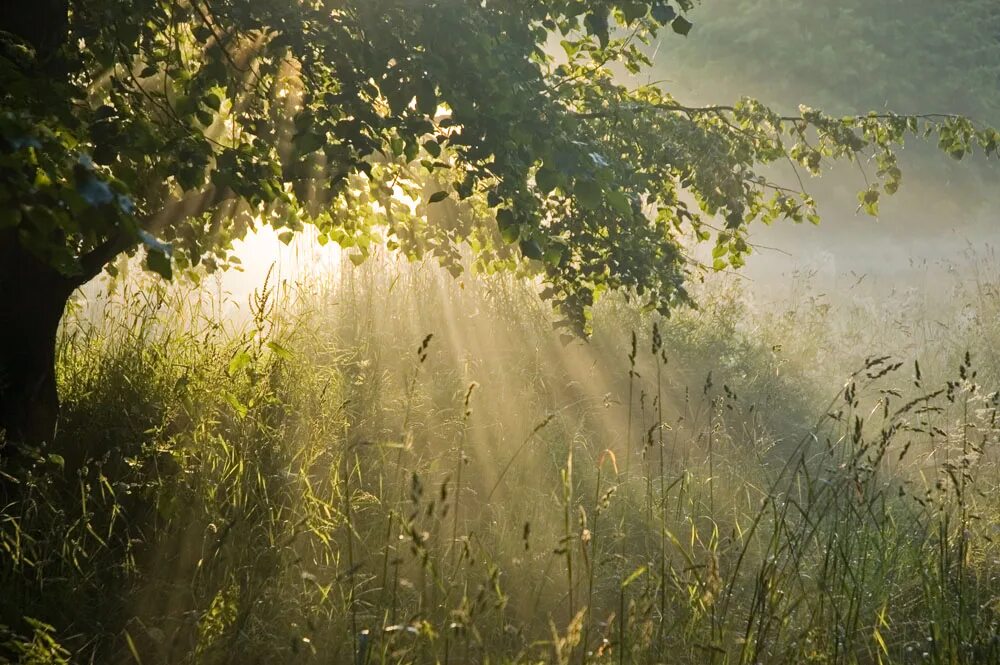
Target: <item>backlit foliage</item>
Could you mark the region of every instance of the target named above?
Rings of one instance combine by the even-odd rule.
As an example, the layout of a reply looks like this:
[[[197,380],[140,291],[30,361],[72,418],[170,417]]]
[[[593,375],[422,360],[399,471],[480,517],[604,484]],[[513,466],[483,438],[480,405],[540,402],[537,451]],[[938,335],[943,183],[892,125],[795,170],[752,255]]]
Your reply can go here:
[[[804,106],[795,116],[781,116],[751,99],[706,108],[685,106],[656,84],[631,84],[651,66],[647,54],[653,40],[697,37],[689,0],[478,2],[219,0],[70,3],[66,31],[31,44],[5,34],[0,62],[0,228],[17,228],[21,244],[81,284],[144,244],[149,268],[167,277],[202,264],[211,270],[237,263],[230,244],[261,223],[276,227],[286,240],[308,223],[319,228],[321,242],[337,241],[360,263],[379,244],[416,256],[431,252],[457,275],[461,245],[472,248],[475,269],[489,272],[519,266],[544,278],[546,295],[567,315],[561,325],[578,332],[588,330],[588,309],[607,288],[622,288],[661,313],[686,300],[685,279],[698,264],[686,255],[684,237],[714,243],[712,268],[739,267],[750,249],[745,233],[751,220],[819,220],[805,187],[789,189],[767,180],[758,169],[772,161],[813,173],[833,158],[875,163],[858,199],[865,210],[876,215],[879,195],[896,191],[900,178],[893,151],[908,134],[936,133],[944,151],[959,158],[976,147],[994,154],[999,134],[958,117],[869,115],[835,118]]]

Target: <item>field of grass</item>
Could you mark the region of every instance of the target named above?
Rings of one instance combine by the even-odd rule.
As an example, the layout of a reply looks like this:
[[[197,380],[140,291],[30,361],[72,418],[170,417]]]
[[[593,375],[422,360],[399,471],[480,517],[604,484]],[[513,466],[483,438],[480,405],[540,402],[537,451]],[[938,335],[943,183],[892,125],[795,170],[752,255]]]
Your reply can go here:
[[[715,663],[1000,663],[1000,470],[997,449],[1000,376],[1000,281],[988,260],[972,260],[948,292],[820,296],[807,288],[789,300],[754,305],[739,284],[713,282],[698,295],[702,307],[662,321],[611,295],[596,307],[590,341],[560,339],[549,307],[513,277],[455,280],[430,263],[387,266],[385,260],[293,285],[269,279],[236,318],[212,291],[135,281],[76,307],[67,318],[58,352],[63,411],[57,443],[20,463],[0,527],[0,661],[33,663]]]

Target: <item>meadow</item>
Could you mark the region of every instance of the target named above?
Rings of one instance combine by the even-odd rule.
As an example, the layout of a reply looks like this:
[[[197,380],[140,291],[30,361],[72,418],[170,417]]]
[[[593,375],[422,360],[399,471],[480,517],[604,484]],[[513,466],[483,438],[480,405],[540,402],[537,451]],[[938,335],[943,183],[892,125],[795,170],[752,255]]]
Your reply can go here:
[[[73,303],[60,332],[58,367],[63,406],[57,442],[19,461],[17,491],[0,522],[0,657],[26,663],[726,663],[1000,663],[1000,470],[997,449],[1000,376],[1000,277],[990,256],[968,256],[954,280],[932,292],[885,293],[865,284],[827,296],[808,284],[766,303],[732,279],[711,279],[695,293],[700,306],[663,320],[610,293],[593,310],[589,341],[559,336],[550,306],[514,275],[454,279],[430,260],[409,264],[388,258],[296,281],[268,278],[246,303],[230,303],[219,289],[132,278]]]

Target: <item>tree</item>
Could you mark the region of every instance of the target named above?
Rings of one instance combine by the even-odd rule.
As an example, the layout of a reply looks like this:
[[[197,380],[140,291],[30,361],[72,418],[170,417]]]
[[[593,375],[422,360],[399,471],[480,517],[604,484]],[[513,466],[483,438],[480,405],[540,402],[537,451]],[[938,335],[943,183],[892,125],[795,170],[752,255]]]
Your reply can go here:
[[[745,230],[752,220],[819,220],[805,188],[781,186],[761,175],[760,166],[779,161],[816,174],[828,158],[875,162],[877,171],[859,197],[863,207],[874,214],[881,191],[894,192],[900,177],[893,150],[907,134],[937,133],[941,147],[959,157],[976,146],[995,154],[999,134],[960,117],[877,114],[837,119],[806,108],[785,118],[753,100],[703,108],[684,106],[656,85],[629,83],[651,65],[644,48],[656,36],[688,35],[691,0],[299,0],[11,0],[0,11],[0,316],[0,422],[9,440],[35,443],[51,439],[58,407],[53,366],[57,326],[71,292],[106,269],[114,273],[116,257],[143,251],[148,268],[166,277],[232,265],[231,242],[259,224],[273,225],[286,239],[309,223],[319,228],[321,242],[335,240],[360,261],[378,242],[408,254],[434,253],[455,272],[457,247],[470,246],[477,271],[522,266],[541,277],[568,330],[584,334],[590,305],[606,288],[622,289],[662,314],[689,301],[683,285],[693,265],[682,239],[690,234],[713,243],[714,269],[740,265],[750,249]],[[401,192],[418,199],[416,211],[402,202]]]

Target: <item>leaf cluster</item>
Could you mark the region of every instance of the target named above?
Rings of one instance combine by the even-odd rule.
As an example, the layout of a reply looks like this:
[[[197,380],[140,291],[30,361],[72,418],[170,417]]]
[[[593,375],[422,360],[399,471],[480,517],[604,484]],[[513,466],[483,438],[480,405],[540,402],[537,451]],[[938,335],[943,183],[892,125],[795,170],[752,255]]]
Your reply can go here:
[[[880,194],[895,192],[901,177],[893,154],[906,134],[937,133],[942,149],[959,158],[977,147],[993,155],[998,134],[957,117],[876,114],[836,118],[805,108],[796,116],[782,116],[750,98],[730,106],[686,107],[656,84],[626,86],[619,74],[648,72],[652,40],[698,34],[687,0],[561,0],[499,2],[375,0],[290,3],[273,0],[144,0],[128,5],[102,0],[71,4],[64,44],[53,53],[32,52],[32,44],[14,36],[1,54],[0,167],[6,169],[0,190],[4,225],[16,229],[22,245],[64,274],[87,280],[119,254],[146,245],[148,266],[168,278],[176,269],[192,276],[238,263],[231,243],[259,225],[272,225],[286,242],[307,224],[318,228],[320,243],[337,242],[359,263],[379,244],[415,257],[431,252],[456,275],[463,271],[461,247],[471,248],[474,270],[522,269],[542,277],[546,295],[567,315],[560,325],[586,333],[590,306],[606,289],[621,289],[662,314],[689,300],[683,285],[694,269],[740,267],[751,249],[746,233],[751,220],[819,220],[814,202],[802,188],[789,190],[760,176],[760,166],[778,161],[816,174],[828,160],[877,161],[877,172],[860,195],[862,208],[875,215]],[[703,266],[690,257],[690,239],[715,242],[711,266]]]

